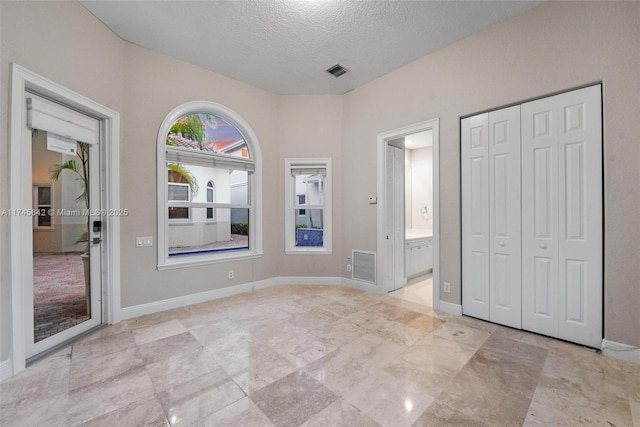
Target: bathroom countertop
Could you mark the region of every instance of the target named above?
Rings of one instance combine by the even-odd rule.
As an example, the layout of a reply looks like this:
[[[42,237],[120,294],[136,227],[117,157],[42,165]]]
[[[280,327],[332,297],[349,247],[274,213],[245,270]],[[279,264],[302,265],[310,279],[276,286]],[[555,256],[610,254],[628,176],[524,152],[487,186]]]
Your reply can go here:
[[[432,237],[434,232],[430,229],[408,229],[406,230],[405,239],[408,240],[414,240],[416,239]]]

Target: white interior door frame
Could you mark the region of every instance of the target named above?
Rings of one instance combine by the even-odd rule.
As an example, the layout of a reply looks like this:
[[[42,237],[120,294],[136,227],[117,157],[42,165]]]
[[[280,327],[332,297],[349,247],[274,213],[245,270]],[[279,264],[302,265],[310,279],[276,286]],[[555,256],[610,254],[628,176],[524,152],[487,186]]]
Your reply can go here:
[[[423,131],[431,130],[433,135],[433,212],[432,216],[433,230],[433,308],[438,311],[440,304],[439,294],[440,280],[439,257],[440,251],[439,200],[439,118],[429,120],[378,134],[377,139],[377,254],[383,254],[385,250],[386,238],[385,226],[387,218],[387,203],[391,202],[387,200],[385,187],[387,180],[386,148],[390,141]],[[385,274],[385,264],[384,259],[377,263],[377,270],[376,274],[380,281],[384,280]],[[379,292],[383,293],[384,283],[377,283]]]
[[[31,134],[26,125],[27,108],[24,93],[29,91],[96,118],[100,121],[102,163],[101,168],[103,191],[101,198],[102,207],[108,211],[120,208],[119,191],[119,167],[120,117],[119,113],[87,98],[12,62],[11,66],[10,101],[10,206],[10,210],[30,209],[32,205],[31,190],[31,152],[30,148]],[[31,259],[30,246],[24,243],[26,236],[31,236],[32,222],[29,216],[12,216],[10,225],[11,269],[11,335],[11,361],[13,376],[26,368],[26,334],[24,318],[25,302],[28,296],[24,294],[22,283],[25,278],[26,260]],[[103,322],[111,324],[118,322],[120,314],[120,219],[117,215],[106,215],[104,227],[104,263],[102,269],[103,297]]]

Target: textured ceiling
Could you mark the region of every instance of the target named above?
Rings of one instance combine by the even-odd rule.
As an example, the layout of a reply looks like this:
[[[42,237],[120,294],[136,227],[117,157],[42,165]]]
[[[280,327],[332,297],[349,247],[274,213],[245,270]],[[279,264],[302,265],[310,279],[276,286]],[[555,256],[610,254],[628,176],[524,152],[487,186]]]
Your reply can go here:
[[[81,1],[81,4],[123,39],[279,94],[341,94],[474,33],[486,27],[536,6],[540,1],[380,1],[266,0],[262,1]],[[323,71],[338,63],[352,71],[337,79]]]

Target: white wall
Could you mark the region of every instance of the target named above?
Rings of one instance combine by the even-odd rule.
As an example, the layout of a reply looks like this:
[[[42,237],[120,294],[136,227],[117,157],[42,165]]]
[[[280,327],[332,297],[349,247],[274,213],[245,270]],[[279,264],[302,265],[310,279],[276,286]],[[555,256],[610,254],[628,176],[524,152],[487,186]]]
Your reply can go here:
[[[405,186],[408,199],[406,202],[406,210],[407,224],[406,228],[411,229],[432,229],[433,195],[433,151],[432,147],[425,147],[416,149],[405,150],[405,155],[409,160],[405,164]],[[426,214],[420,210],[424,207],[428,208]]]
[[[380,78],[345,95],[343,122],[343,253],[355,248],[375,250],[376,211],[368,207],[361,196],[376,193],[376,138],[379,133],[438,117],[440,121],[440,155],[441,281],[451,282],[451,294],[446,294],[440,289],[441,299],[454,304],[461,304],[460,237],[460,179],[459,118],[463,116],[598,81],[603,81],[605,174],[605,336],[614,341],[640,346],[640,292],[638,287],[640,243],[640,190],[640,128],[637,121],[640,116],[639,80],[640,72],[640,2],[547,2],[528,12],[469,37]]]

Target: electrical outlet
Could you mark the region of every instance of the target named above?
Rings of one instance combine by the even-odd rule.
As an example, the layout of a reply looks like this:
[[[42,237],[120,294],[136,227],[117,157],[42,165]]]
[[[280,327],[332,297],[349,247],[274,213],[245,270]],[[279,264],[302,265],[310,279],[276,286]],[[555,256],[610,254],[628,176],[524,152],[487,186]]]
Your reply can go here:
[[[228,278],[231,279],[235,278],[234,277],[234,272],[233,270],[229,270],[228,274]]]
[[[352,271],[352,267],[351,264],[347,264],[347,272],[351,272]]]
[[[446,293],[450,293],[451,291],[450,286],[451,286],[449,282],[444,282],[444,292]]]

